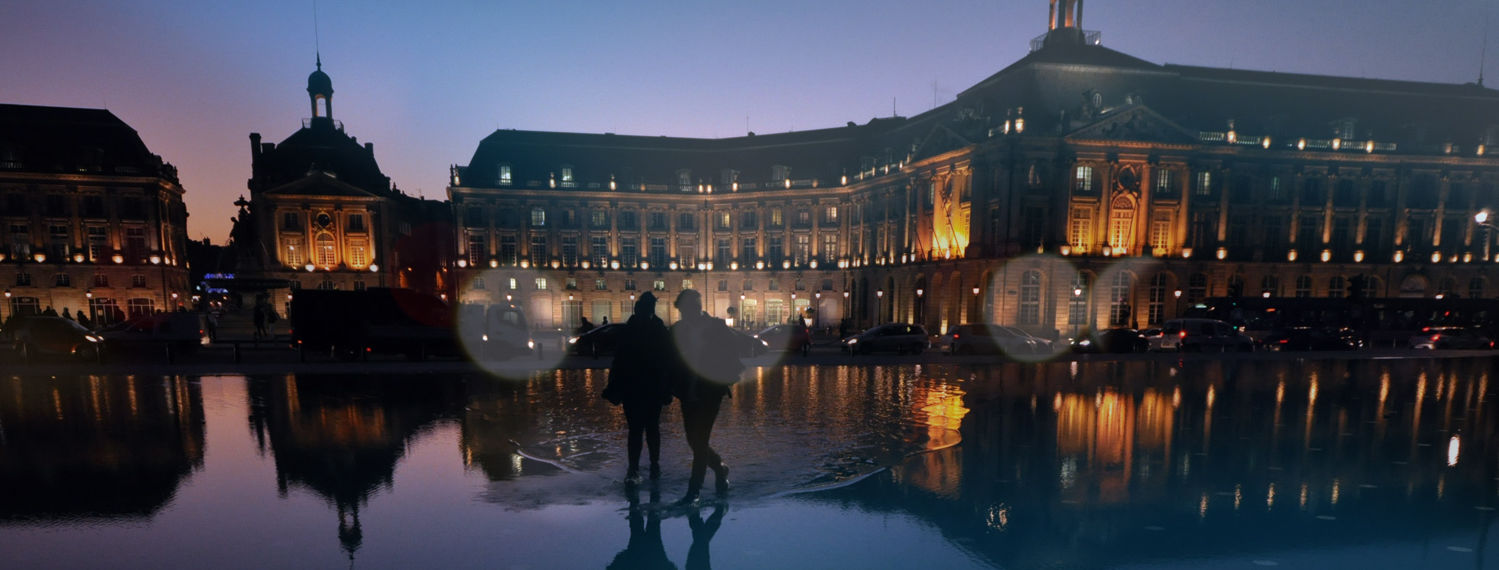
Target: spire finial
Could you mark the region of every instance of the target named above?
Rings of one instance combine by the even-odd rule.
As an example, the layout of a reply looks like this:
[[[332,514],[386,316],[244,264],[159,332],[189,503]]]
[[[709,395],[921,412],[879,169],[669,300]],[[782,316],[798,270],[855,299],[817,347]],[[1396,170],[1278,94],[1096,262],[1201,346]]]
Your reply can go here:
[[[316,64],[317,70],[321,70],[321,66],[320,53],[318,53],[316,57]]]

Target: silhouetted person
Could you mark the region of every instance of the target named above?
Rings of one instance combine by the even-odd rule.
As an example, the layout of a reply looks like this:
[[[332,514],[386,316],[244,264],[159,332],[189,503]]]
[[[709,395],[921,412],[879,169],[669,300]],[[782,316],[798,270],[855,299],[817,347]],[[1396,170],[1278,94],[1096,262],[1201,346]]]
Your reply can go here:
[[[607,315],[606,315],[602,317],[601,326],[603,325],[607,325],[609,324],[609,320]]]
[[[690,570],[701,569],[706,570],[711,568],[711,563],[709,546],[712,539],[720,527],[727,510],[727,504],[721,502],[716,504],[713,511],[705,522],[696,508],[688,511],[689,523],[693,539],[684,568]]]
[[[677,569],[668,558],[665,551],[660,530],[660,514],[654,509],[640,507],[638,489],[632,487],[626,492],[630,503],[628,517],[630,535],[626,548],[618,553],[606,568],[613,569]],[[652,489],[650,494],[652,503],[659,501],[659,490]]]
[[[647,291],[635,304],[634,312],[617,336],[618,342],[607,385],[602,396],[612,403],[623,406],[629,431],[627,440],[628,462],[626,481],[630,483],[639,482],[639,461],[642,448],[642,435],[649,448],[650,478],[654,480],[660,477],[660,415],[663,407],[670,404],[672,397],[668,376],[673,356],[669,330],[655,313],[656,297]]]
[[[743,369],[739,356],[744,340],[721,320],[703,313],[700,292],[688,288],[680,293],[674,304],[681,314],[680,320],[670,328],[677,353],[673,385],[681,404],[685,435],[693,454],[688,490],[681,502],[692,502],[698,498],[708,468],[715,470],[717,490],[722,493],[728,490],[728,468],[709,444],[710,435],[720,409],[722,399],[729,395],[730,389]]]
[[[49,305],[45,309],[42,313],[43,316],[58,316],[57,312]]]
[[[259,295],[256,299],[255,304],[252,310],[252,316],[255,329],[254,334],[256,340],[270,337],[269,328],[271,308],[265,295]]]
[[[61,317],[67,319],[72,320],[73,318],[69,308],[64,307]]]
[[[580,336],[594,329],[594,325],[584,316],[580,318],[580,323],[575,331],[575,336]]]

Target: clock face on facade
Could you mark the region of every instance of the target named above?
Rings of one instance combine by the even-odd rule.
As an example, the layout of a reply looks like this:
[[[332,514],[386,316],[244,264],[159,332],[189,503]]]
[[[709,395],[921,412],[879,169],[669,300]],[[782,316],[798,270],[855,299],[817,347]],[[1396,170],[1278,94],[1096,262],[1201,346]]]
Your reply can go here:
[[[330,215],[326,213],[320,213],[315,217],[314,222],[321,228],[326,228],[332,225],[332,219]]]

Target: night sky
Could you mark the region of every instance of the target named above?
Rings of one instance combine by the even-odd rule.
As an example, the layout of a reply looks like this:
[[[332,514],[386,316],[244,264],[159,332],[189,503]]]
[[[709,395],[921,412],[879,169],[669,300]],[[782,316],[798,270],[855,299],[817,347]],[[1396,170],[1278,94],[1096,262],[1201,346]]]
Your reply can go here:
[[[216,2],[178,0],[4,0],[0,10],[0,103],[107,108],[137,130],[151,150],[178,167],[187,195],[190,237],[225,241],[236,195],[245,194],[250,171],[249,132],[279,143],[310,115],[305,83],[318,49],[334,85],[334,115],[359,142],[373,142],[382,171],[407,193],[443,199],[449,164],[467,164],[480,139],[497,128],[694,137],[720,137],[832,127],[893,113],[908,117],[931,108],[1025,55],[1030,39],[1046,31],[1047,1],[1035,0],[587,2],[380,1],[322,0],[303,0]],[[1485,26],[1499,28],[1496,0],[1271,0],[1206,2],[1185,0],[1094,0],[1085,4],[1083,28],[1102,31],[1104,45],[1151,62],[1455,83],[1476,81]],[[1499,34],[1491,33],[1486,84],[1499,86]]]

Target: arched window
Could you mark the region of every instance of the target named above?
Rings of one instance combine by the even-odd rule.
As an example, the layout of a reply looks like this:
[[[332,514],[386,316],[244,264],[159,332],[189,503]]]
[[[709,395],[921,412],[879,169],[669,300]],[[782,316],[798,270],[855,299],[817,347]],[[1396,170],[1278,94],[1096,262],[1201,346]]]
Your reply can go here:
[[[315,257],[317,265],[324,267],[328,267],[333,266],[336,262],[335,240],[331,234],[327,233],[317,235],[315,249]]]
[[[1164,321],[1164,309],[1169,281],[1168,275],[1164,273],[1158,273],[1152,279],[1148,294],[1148,324],[1154,325]]]
[[[1206,275],[1202,273],[1197,273],[1190,276],[1187,294],[1188,302],[1194,304],[1200,302],[1207,297],[1208,279]]]
[[[1267,275],[1262,279],[1261,286],[1261,293],[1267,293],[1271,296],[1279,296],[1279,281],[1277,276],[1273,275]]]
[[[1069,298],[1068,324],[1075,327],[1086,326],[1088,318],[1088,301],[1090,293],[1090,280],[1088,275],[1084,273],[1077,273],[1072,280],[1068,300]]]
[[[1119,272],[1113,278],[1110,291],[1111,295],[1110,322],[1112,326],[1127,326],[1131,318],[1132,309],[1130,305],[1130,295],[1134,280],[1133,276],[1126,272]]]
[[[1311,277],[1306,275],[1298,276],[1295,282],[1295,297],[1302,298],[1311,297],[1313,285]]]
[[[1025,325],[1035,325],[1040,323],[1041,287],[1041,275],[1039,271],[1031,270],[1025,272],[1022,277],[1019,294],[1019,305],[1018,324]]]

